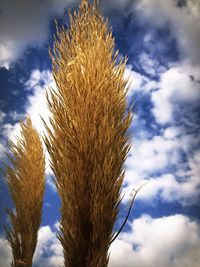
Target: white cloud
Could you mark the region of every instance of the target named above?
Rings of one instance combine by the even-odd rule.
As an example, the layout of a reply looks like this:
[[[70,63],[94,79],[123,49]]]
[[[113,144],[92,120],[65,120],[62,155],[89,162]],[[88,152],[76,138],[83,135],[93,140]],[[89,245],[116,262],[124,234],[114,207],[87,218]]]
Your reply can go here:
[[[181,127],[171,126],[165,129],[163,134],[164,138],[169,139],[173,139],[179,136],[183,133],[183,129]]]
[[[7,124],[4,124],[2,128],[2,132],[3,136],[14,141],[16,136],[20,136],[20,127],[19,123],[17,123],[13,125],[9,123],[5,123]]]
[[[130,83],[130,87],[127,96],[128,99],[136,93],[140,92],[144,93],[148,93],[151,100],[153,104],[153,107],[151,111],[154,116],[157,123],[159,124],[174,123],[174,113],[179,111],[175,110],[183,103],[188,106],[200,99],[200,83],[198,82],[200,79],[200,70],[198,66],[193,66],[187,62],[180,62],[179,65],[173,65],[167,70],[163,68],[163,69],[155,62],[149,58],[147,54],[142,54],[140,58],[141,64],[146,72],[149,74],[155,75],[156,72],[159,76],[159,81],[152,80],[133,70],[131,65],[128,65],[125,72],[125,77],[129,79]]]
[[[139,58],[139,61],[142,69],[148,74],[154,76],[159,75],[160,73],[165,71],[166,69],[165,70],[164,66],[160,66],[160,65],[155,59],[151,58],[149,54],[145,53],[142,53]]]
[[[147,19],[148,23],[150,23],[160,27],[165,26],[167,22],[171,27],[171,29],[175,36],[184,55],[186,55],[193,62],[199,64],[200,62],[200,55],[199,51],[200,43],[200,9],[199,0],[186,1],[186,6],[179,9],[176,5],[176,1],[170,0],[166,1],[154,0],[141,0],[136,2],[138,3],[133,7],[139,12],[143,20]]]
[[[176,159],[177,158],[173,159],[169,157],[173,151],[179,147],[175,140],[167,140],[165,139],[161,136],[154,136],[153,138],[146,140],[135,140],[133,146],[130,151],[130,157],[128,157],[126,161],[126,165],[128,169],[132,169],[138,172],[139,176],[143,173],[147,173],[150,174],[157,171],[161,170],[167,167],[170,163],[174,163],[174,160],[176,163]]]
[[[175,104],[185,103],[185,105],[191,105],[192,102],[197,102],[200,98],[200,83],[196,82],[200,77],[199,73],[197,75],[199,69],[187,64],[183,63],[178,66],[171,67],[171,68],[160,75],[160,82],[158,82],[157,86],[159,89],[154,91],[151,96],[154,107],[152,111],[155,118],[157,122],[163,124],[173,122],[173,113],[175,112],[174,108]]]
[[[126,168],[123,191],[125,194],[123,201],[125,204],[130,198],[131,189],[137,189],[148,180],[149,181],[138,194],[137,199],[144,201],[152,202],[159,196],[163,201],[168,202],[177,201],[183,205],[190,205],[196,202],[200,193],[199,186],[200,188],[200,150],[197,148],[198,140],[191,135],[184,134],[179,127],[170,127],[164,130],[162,135],[155,136],[149,139],[137,139],[133,140],[133,145],[129,153],[129,156],[125,162]],[[181,158],[184,153],[185,159]],[[193,153],[189,152],[193,148]]]
[[[177,214],[171,216],[159,218],[153,218],[147,215],[144,215],[130,223],[131,229],[131,233],[121,233],[119,237],[112,245],[110,249],[111,254],[110,257],[109,267],[129,267],[133,266],[137,267],[141,266],[146,267],[162,266],[163,267],[198,267],[200,255],[200,226],[198,222],[192,220],[188,217]]]
[[[140,62],[141,66],[145,72],[151,75],[155,76],[156,72],[156,66],[155,68],[156,63],[154,59],[153,61],[149,56],[148,54],[144,53],[142,53],[140,57]]]
[[[126,70],[125,68],[125,73],[124,78],[129,80],[130,87],[127,93],[127,97],[131,96],[133,92],[137,92],[137,91],[141,90],[141,88],[142,84],[145,79],[146,78],[139,73],[132,70],[132,66],[131,65],[127,65]]]
[[[188,203],[193,204],[194,201],[197,200],[197,196],[194,196],[194,192],[198,190],[197,187],[200,184],[196,181],[192,181],[192,176],[189,181],[187,181],[184,183],[179,183],[176,179],[174,175],[170,174],[164,174],[155,179],[155,178],[150,180],[147,184],[140,192],[138,196],[138,198],[142,199],[144,201],[149,201],[149,200],[153,202],[155,198],[159,195],[163,201],[171,203],[177,201],[181,202],[182,205],[188,205]],[[194,198],[195,200],[190,200]],[[195,179],[197,178],[196,176]]]
[[[2,67],[9,68],[10,64],[19,58],[28,46],[36,47],[34,46],[42,46],[47,39],[49,35],[49,26],[50,19],[54,16],[61,16],[64,12],[65,8],[76,4],[76,1],[70,0],[51,0],[43,1],[37,0],[33,1],[29,0],[14,1],[10,0],[1,0],[1,10],[0,23],[1,27],[0,38],[0,66]]]
[[[33,124],[39,133],[41,134],[45,132],[45,128],[40,116],[48,123],[49,118],[50,116],[50,112],[47,106],[46,98],[45,95],[45,91],[49,89],[47,88],[53,87],[51,88],[56,88],[56,86],[52,76],[51,72],[47,70],[45,71],[33,70],[29,79],[25,84],[25,85],[28,90],[32,90],[33,94],[32,95],[28,97],[28,101],[26,103],[26,113],[31,117],[32,121]]]
[[[174,115],[180,114],[181,118],[183,109],[179,107],[183,104],[186,108],[188,107],[192,108],[192,105],[196,103],[200,100],[200,67],[198,66],[192,65],[186,61],[180,62],[177,64],[172,65],[167,69],[162,68],[145,54],[142,54],[140,58],[141,64],[144,70],[149,74],[155,75],[155,72],[159,77],[158,81],[152,80],[137,72],[132,69],[132,65],[128,65],[125,71],[125,78],[128,78],[130,82],[130,87],[127,96],[128,100],[136,93],[148,93],[153,105],[153,107],[151,111],[157,123],[162,125],[167,123],[174,124]],[[181,119],[185,119],[188,123],[191,119],[191,118],[186,117]]]
[[[127,65],[126,69],[125,70],[125,76],[124,74],[125,79],[128,79],[130,85],[129,89],[127,93],[127,99],[133,95],[135,93],[142,91],[147,93],[157,89],[158,83],[144,76],[138,72],[137,72],[132,69],[132,65]]]
[[[155,118],[158,123],[163,124],[168,123],[166,122],[171,122],[173,118],[173,105],[172,105],[167,97],[163,96],[163,90],[160,90],[152,94],[152,101],[154,105],[154,107],[152,111]]]
[[[10,247],[8,243],[4,238],[0,237],[0,266],[5,267],[10,267],[11,257],[11,251]]]
[[[51,267],[62,266],[63,262],[63,256],[62,247],[58,240],[56,235],[56,231],[54,231],[48,226],[44,226],[40,228],[38,236],[38,244],[34,255],[34,259],[33,261],[36,266]],[[48,257],[45,256],[45,253],[48,253]]]

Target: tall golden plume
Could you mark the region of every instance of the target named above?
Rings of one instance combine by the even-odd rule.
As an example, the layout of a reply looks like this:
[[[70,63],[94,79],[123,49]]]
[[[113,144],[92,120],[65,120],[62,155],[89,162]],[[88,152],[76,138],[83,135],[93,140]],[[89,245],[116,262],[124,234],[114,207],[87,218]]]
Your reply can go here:
[[[52,115],[51,120],[51,130],[45,123],[48,134],[44,139],[51,159],[50,164],[55,176],[53,178],[58,191],[61,202],[61,210],[60,231],[58,236],[63,248],[65,267],[107,267],[109,258],[108,250],[113,238],[113,227],[117,217],[121,200],[120,196],[124,175],[124,162],[131,145],[129,136],[127,132],[132,120],[132,113],[126,111],[127,104],[125,99],[128,87],[128,81],[124,79],[126,60],[117,61],[118,52],[115,52],[115,44],[111,32],[108,28],[108,21],[102,18],[97,0],[93,6],[84,0],[81,4],[78,11],[73,13],[69,12],[70,22],[70,27],[67,31],[64,27],[57,27],[57,36],[55,37],[53,50],[50,54],[52,60],[53,76],[57,86],[55,90],[51,88],[47,96],[48,105]]]

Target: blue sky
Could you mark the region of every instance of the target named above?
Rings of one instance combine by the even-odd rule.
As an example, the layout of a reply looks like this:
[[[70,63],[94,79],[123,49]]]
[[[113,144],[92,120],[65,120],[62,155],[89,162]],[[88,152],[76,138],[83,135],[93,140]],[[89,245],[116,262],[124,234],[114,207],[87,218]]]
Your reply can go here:
[[[141,267],[152,267],[156,265],[164,267],[197,267],[200,261],[200,143],[199,135],[200,127],[200,2],[196,0],[116,0],[110,1],[102,0],[100,6],[104,16],[108,17],[120,56],[129,56],[125,76],[129,78],[131,83],[127,98],[128,104],[136,103],[135,114],[130,130],[133,134],[132,147],[125,164],[126,172],[122,193],[125,193],[118,220],[114,230],[119,228],[126,214],[125,208],[130,200],[130,193],[148,180],[149,182],[139,193],[131,215],[125,229],[110,248],[110,258],[109,267]],[[55,32],[53,19],[57,18],[60,24],[68,22],[66,12],[67,8],[77,8],[79,2],[71,0],[54,0],[36,1],[24,0],[20,1],[0,0],[0,149],[6,149],[6,143],[9,138],[13,139],[15,135],[19,134],[19,120],[24,118],[28,113],[31,117],[34,125],[41,134],[44,130],[40,115],[47,119],[49,114],[45,101],[44,91],[50,86],[55,86],[51,73],[51,63],[48,56],[47,47],[52,44],[52,37]],[[56,238],[59,216],[59,200],[54,186],[50,178],[51,171],[47,163],[47,180],[42,223],[39,233],[38,245],[34,258],[34,266],[55,267],[62,263],[62,249]],[[4,210],[4,206],[12,206],[6,186],[0,176],[0,266],[8,267],[10,251],[3,232],[3,225],[8,221]],[[0,153],[1,162],[4,156]]]

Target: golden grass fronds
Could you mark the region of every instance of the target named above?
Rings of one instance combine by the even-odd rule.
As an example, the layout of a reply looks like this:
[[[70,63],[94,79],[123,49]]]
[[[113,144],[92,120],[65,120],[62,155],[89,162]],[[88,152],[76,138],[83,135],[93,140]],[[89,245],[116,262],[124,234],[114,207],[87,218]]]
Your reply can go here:
[[[32,125],[31,119],[27,118],[25,123],[21,123],[21,137],[17,139],[17,144],[10,142],[9,147],[11,152],[8,156],[11,164],[7,165],[4,172],[5,174],[5,179],[8,185],[11,197],[15,207],[14,211],[12,210],[7,210],[11,224],[11,227],[5,227],[7,238],[12,250],[13,257],[11,267],[32,267],[32,261],[36,246],[38,232],[41,221],[43,197],[45,185],[45,163],[42,145],[38,134]]]
[[[124,176],[124,169],[123,165],[130,147],[130,137],[127,132],[131,122],[132,112],[126,113],[127,104],[125,98],[128,87],[128,81],[124,79],[126,60],[117,63],[117,52],[113,52],[115,46],[111,31],[108,30],[108,22],[103,19],[98,8],[98,2],[93,6],[86,1],[82,1],[78,12],[70,13],[70,29],[57,28],[57,36],[54,41],[53,53],[50,51],[52,61],[53,75],[57,86],[57,90],[50,89],[47,99],[48,105],[52,115],[51,121],[52,129],[46,127],[49,135],[45,137],[45,142],[51,158],[51,167],[55,175],[54,181],[61,200],[61,217],[59,238],[63,247],[64,257],[64,263],[66,267],[105,267],[108,263],[108,249],[113,236],[112,230],[117,217],[120,200],[120,190]]]

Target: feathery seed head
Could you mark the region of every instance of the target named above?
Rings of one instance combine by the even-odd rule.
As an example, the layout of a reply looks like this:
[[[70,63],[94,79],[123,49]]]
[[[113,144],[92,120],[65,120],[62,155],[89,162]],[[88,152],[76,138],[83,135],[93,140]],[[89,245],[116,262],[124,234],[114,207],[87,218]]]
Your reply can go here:
[[[98,0],[94,6],[83,0],[78,11],[73,13],[69,12],[70,26],[68,30],[57,27],[57,36],[54,41],[53,50],[50,54],[52,61],[53,74],[57,87],[56,91],[51,89],[47,99],[48,105],[52,115],[51,123],[53,130],[51,131],[46,125],[49,135],[45,137],[45,142],[51,158],[51,166],[55,176],[54,180],[61,200],[61,217],[59,238],[63,247],[65,266],[75,267],[79,266],[84,267],[106,267],[108,263],[108,249],[112,234],[113,225],[117,217],[120,200],[120,189],[123,181],[124,173],[123,165],[130,147],[130,141],[127,132],[131,122],[132,116],[131,112],[126,112],[126,97],[128,81],[123,78],[126,64],[126,59],[117,63],[118,52],[115,52],[115,46],[111,31],[108,30],[108,21],[103,19],[98,8]]]
[[[17,139],[17,143],[11,142],[9,143],[10,153],[9,158],[10,162],[9,167],[7,164],[4,172],[6,181],[10,190],[10,194],[14,204],[15,210],[7,210],[11,223],[11,227],[5,227],[9,243],[12,249],[13,256],[12,267],[19,267],[23,266],[28,267],[32,267],[32,260],[37,242],[37,235],[41,220],[43,199],[45,183],[45,162],[42,144],[38,135],[32,124],[31,120],[28,116],[25,123],[21,122],[21,137]]]

